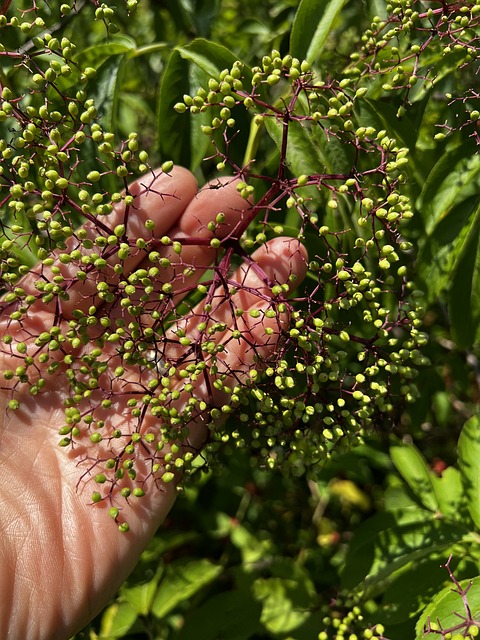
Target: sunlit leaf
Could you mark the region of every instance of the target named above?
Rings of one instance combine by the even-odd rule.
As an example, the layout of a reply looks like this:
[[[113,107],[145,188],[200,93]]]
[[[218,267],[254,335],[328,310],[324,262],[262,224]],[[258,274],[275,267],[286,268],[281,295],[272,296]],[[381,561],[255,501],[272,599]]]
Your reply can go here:
[[[298,8],[294,21],[290,38],[290,53],[301,60],[305,59],[311,63],[317,58],[322,51],[324,47],[336,18],[345,4],[347,0],[302,0]]]
[[[424,630],[429,621],[440,623],[443,629],[447,629],[452,627],[456,628],[462,619],[462,615],[466,615],[464,604],[460,595],[454,585],[450,584],[439,592],[425,609],[416,624],[416,636],[415,640],[438,640],[439,634],[434,632],[424,634]],[[471,580],[464,580],[460,582],[460,587],[464,590],[468,588],[468,603],[473,617],[477,619],[480,612],[480,577],[476,577]]]
[[[458,454],[459,466],[463,481],[464,489],[468,498],[468,509],[473,521],[477,527],[480,527],[480,418],[477,416],[472,416],[464,425],[459,438],[458,445]]]
[[[169,565],[156,593],[151,609],[154,614],[159,618],[163,617],[181,603],[189,598],[217,578],[224,569],[220,566],[212,563],[206,559],[199,559],[185,562],[177,562]]]
[[[446,217],[438,222],[430,236],[426,238],[418,256],[417,267],[427,289],[427,299],[432,301],[451,287],[453,276],[458,266],[460,260],[470,242],[471,233],[476,234],[478,196],[472,196],[451,209]]]
[[[407,508],[373,516],[358,528],[348,552],[342,575],[343,585],[347,588],[356,588],[365,580],[365,587],[374,591],[380,587],[385,579],[392,577],[395,572],[410,562],[426,558],[432,553],[447,548],[468,534],[468,528],[462,524],[439,519],[432,512],[416,508]]]
[[[187,45],[177,47],[177,50],[183,58],[195,64],[211,76],[217,76],[219,72],[225,68],[231,68],[233,64],[238,58],[224,46],[215,43],[202,38],[198,38]],[[249,74],[249,70],[246,65],[243,70],[248,80]]]
[[[116,602],[109,606],[105,611],[102,616],[100,631],[100,635],[103,640],[111,640],[123,637],[133,626],[137,618],[137,613],[133,607],[127,602]]]
[[[463,489],[461,474],[457,468],[450,466],[443,471],[440,477],[433,477],[435,490],[439,503],[440,512],[452,518],[456,518],[463,517],[465,509],[465,496]]]
[[[158,583],[162,574],[163,568],[162,566],[149,581],[129,587],[124,586],[121,592],[123,599],[130,604],[133,609],[140,615],[147,615],[150,611],[154,596],[157,590]]]
[[[447,217],[455,206],[473,196],[478,196],[480,181],[480,155],[470,154],[465,147],[458,147],[446,152],[437,162],[430,173],[424,185],[416,204],[425,222],[427,233],[431,233],[435,226]]]
[[[304,589],[302,584],[294,580],[285,578],[269,578],[265,579],[259,579],[254,583],[253,590],[255,596],[263,605],[261,617],[261,621],[271,633],[287,633],[292,631],[307,620],[313,603],[309,593]]]
[[[429,468],[425,460],[416,447],[412,445],[391,446],[390,453],[393,461],[400,474],[404,479],[420,502],[427,508],[433,511],[437,510],[439,505],[433,482],[433,475]]]

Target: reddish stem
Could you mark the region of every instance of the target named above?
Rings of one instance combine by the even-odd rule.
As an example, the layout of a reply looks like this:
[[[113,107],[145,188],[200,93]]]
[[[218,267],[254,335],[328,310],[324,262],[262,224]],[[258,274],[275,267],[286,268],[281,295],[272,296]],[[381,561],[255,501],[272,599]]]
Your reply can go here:
[[[6,15],[11,3],[11,0],[4,0],[3,4],[0,9],[0,15]]]

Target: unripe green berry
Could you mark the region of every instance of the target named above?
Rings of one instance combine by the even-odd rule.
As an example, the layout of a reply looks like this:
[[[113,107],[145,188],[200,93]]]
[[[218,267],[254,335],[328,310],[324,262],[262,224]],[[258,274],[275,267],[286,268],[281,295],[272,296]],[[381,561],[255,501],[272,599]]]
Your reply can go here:
[[[92,182],[97,182],[100,180],[101,176],[101,175],[98,171],[94,170],[94,171],[89,172],[86,177],[88,178],[86,179]]]

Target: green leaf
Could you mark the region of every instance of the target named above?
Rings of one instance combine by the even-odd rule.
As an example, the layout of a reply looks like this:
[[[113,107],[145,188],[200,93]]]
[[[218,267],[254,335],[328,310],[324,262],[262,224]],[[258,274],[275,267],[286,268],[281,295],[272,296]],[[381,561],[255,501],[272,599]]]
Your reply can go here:
[[[163,160],[169,159],[184,166],[190,166],[190,115],[185,113],[181,114],[176,112],[173,107],[178,102],[182,101],[184,94],[188,94],[190,90],[188,75],[189,63],[174,49],[169,59],[161,80],[157,110],[157,126],[158,144]]]
[[[165,0],[165,5],[174,21],[176,27],[179,31],[183,31],[187,33],[191,31],[192,27],[193,12],[189,12],[182,1],[177,0]]]
[[[412,445],[391,446],[390,454],[397,469],[410,488],[422,504],[428,509],[432,511],[437,511],[439,506],[438,498],[435,494],[435,490],[433,482],[433,475],[421,453]]]
[[[447,629],[452,627],[456,627],[466,614],[463,602],[461,596],[452,583],[439,592],[433,599],[431,603],[425,608],[416,625],[416,636],[415,640],[438,640],[440,634],[436,633],[424,633],[424,629],[428,623],[429,620],[436,621],[441,624],[443,629]],[[459,582],[461,589],[468,589],[468,602],[471,613],[474,618],[478,620],[478,614],[480,610],[480,575],[470,580],[463,580]]]
[[[218,12],[220,4],[220,0],[196,0],[194,7],[191,13],[191,17],[197,33],[201,36],[206,37],[210,34],[212,23]]]
[[[201,130],[202,125],[211,125],[212,114],[207,111],[206,112],[197,114],[192,118],[190,140],[191,155],[190,169],[194,171],[198,168],[207,154],[207,150],[211,143],[209,136],[205,135]],[[190,86],[195,90],[201,87],[207,88],[209,75],[195,64],[191,64],[189,70]]]
[[[364,587],[375,594],[376,590],[385,588],[384,581],[393,578],[394,572],[411,562],[426,558],[432,553],[446,548],[459,541],[469,533],[469,529],[461,524],[439,519],[432,512],[417,508],[406,508],[387,513],[376,514],[358,528],[349,549],[342,575],[342,585],[348,589],[356,588],[365,580]]]
[[[427,233],[430,234],[439,222],[446,218],[455,206],[473,196],[478,196],[480,185],[480,157],[470,145],[462,145],[452,150],[447,151],[437,162],[430,173],[416,202],[416,207],[421,213],[425,223]]]
[[[354,160],[354,152],[333,138],[326,135],[324,130],[318,123],[291,121],[288,125],[288,133],[286,159],[289,170],[296,176],[301,175],[350,173]],[[280,151],[281,150],[284,132],[283,123],[275,118],[268,117],[264,119],[266,130]],[[317,188],[305,187],[302,191],[302,196],[314,197],[318,192]],[[305,113],[308,113],[308,104],[300,97]]]
[[[181,46],[176,49],[184,59],[194,63],[210,76],[217,77],[220,71],[226,68],[231,68],[233,64],[238,58],[230,51],[226,47],[202,38],[198,38],[186,46]],[[247,82],[251,79],[251,73],[248,66],[244,65],[243,72],[245,73]]]
[[[434,481],[435,492],[438,498],[439,504],[439,509],[442,514],[454,519],[461,519],[465,510],[465,499],[460,471],[454,467],[450,466],[445,469],[440,477],[435,476],[433,479]]]
[[[122,74],[122,69],[125,59],[125,55],[118,55],[107,60],[100,69],[95,79],[95,84],[89,95],[95,100],[95,104],[103,126],[106,131],[117,131],[117,122],[118,104]]]
[[[458,462],[463,482],[464,490],[468,499],[468,509],[472,519],[477,528],[480,528],[480,418],[478,415],[470,418],[463,426],[458,442]]]
[[[402,145],[412,149],[415,147],[417,133],[411,121],[408,117],[408,113],[399,119],[396,114],[398,110],[397,104],[389,104],[381,100],[369,99],[365,98],[354,107],[359,110],[362,124],[367,120],[368,114],[377,116],[378,120],[372,117],[373,122],[381,123],[387,129],[388,135],[395,136],[396,140]],[[369,124],[373,124],[371,120]]]
[[[305,59],[312,64],[322,51],[325,45],[334,23],[337,17],[347,0],[302,0],[296,13],[290,37],[290,53],[301,60]]]
[[[434,301],[444,292],[449,290],[460,259],[464,254],[465,248],[469,243],[470,234],[475,232],[478,203],[478,196],[473,196],[460,203],[452,209],[444,219],[440,220],[426,240],[418,255],[417,263],[418,271],[426,287],[428,301]]]
[[[100,635],[103,640],[109,640],[124,637],[133,626],[137,618],[137,612],[132,608],[130,604],[126,602],[115,602],[107,608],[103,614],[100,629]]]
[[[454,277],[450,287],[448,304],[453,336],[457,344],[461,348],[471,347],[476,339],[480,338],[479,328],[480,324],[480,203],[473,218],[470,231],[467,236],[460,256],[456,263]]]
[[[208,559],[201,559],[184,562],[175,562],[168,566],[165,577],[161,582],[159,586],[152,605],[151,610],[158,618],[162,618],[182,602],[188,599],[204,587],[213,581],[222,573],[223,568],[210,562]]]
[[[465,58],[465,51],[454,51],[447,54],[443,51],[433,48],[433,54],[428,55],[422,60],[423,67],[429,69],[428,79],[419,78],[418,82],[414,85],[409,93],[409,101],[413,103],[421,101],[429,93],[431,93],[435,86],[441,82],[448,74],[458,73],[458,69]]]
[[[247,640],[254,637],[260,625],[261,604],[248,593],[240,590],[235,590],[219,594],[209,599],[202,605],[193,611],[186,619],[178,640],[217,640],[221,638],[228,638],[228,640]]]
[[[192,530],[187,531],[167,530],[162,530],[160,535],[156,535],[149,544],[147,548],[142,554],[140,561],[146,564],[152,563],[157,564],[162,561],[163,557],[168,553],[183,546],[188,546],[201,539],[200,533]]]
[[[125,583],[121,590],[121,595],[124,600],[129,603],[134,610],[140,615],[146,616],[150,611],[154,596],[157,590],[158,583],[163,571],[163,567],[160,568],[152,578],[152,579],[145,583],[127,587],[128,583]]]
[[[442,560],[438,557],[434,557],[418,562],[411,562],[386,589],[382,602],[382,622],[386,625],[398,624],[413,617],[427,605],[443,583],[449,578],[446,572],[440,565]]]
[[[265,558],[267,555],[271,554],[272,544],[269,539],[261,540],[248,531],[249,530],[241,525],[237,525],[232,530],[230,536],[231,542],[241,550],[243,563],[250,564]]]
[[[110,57],[125,54],[134,54],[137,46],[135,40],[125,35],[121,35],[111,38],[107,43],[96,44],[81,51],[74,56],[74,61],[82,67],[91,66],[98,70],[101,65]]]
[[[294,175],[298,176],[303,174],[308,175],[316,173],[323,173],[325,170],[325,163],[322,151],[321,146],[315,144],[313,139],[299,122],[290,122],[288,129],[287,160],[287,166]],[[282,140],[284,132],[282,123],[273,118],[264,118],[266,130],[279,149],[282,147]],[[302,197],[312,199],[313,203],[319,203],[320,199],[320,194],[317,187],[308,186],[301,189],[301,193]],[[288,219],[286,223],[291,223]]]
[[[253,592],[255,596],[263,605],[261,617],[261,621],[269,631],[274,634],[280,633],[284,634],[290,632],[298,627],[308,619],[313,602],[309,592],[304,587],[303,583],[290,579],[273,577],[275,578],[260,579],[256,580],[253,586]]]

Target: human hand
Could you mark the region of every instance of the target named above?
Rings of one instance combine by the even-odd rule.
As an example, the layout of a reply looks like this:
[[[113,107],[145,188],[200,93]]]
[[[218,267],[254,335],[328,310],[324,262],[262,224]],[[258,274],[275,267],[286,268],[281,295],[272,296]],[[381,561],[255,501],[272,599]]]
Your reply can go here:
[[[197,194],[196,180],[188,171],[176,166],[171,173],[135,182],[129,190],[135,199],[127,211],[120,203],[112,214],[101,219],[103,231],[91,224],[71,239],[63,255],[58,250],[54,264],[40,266],[19,283],[24,292],[18,300],[4,299],[0,327],[5,342],[0,346],[0,372],[7,372],[0,391],[0,553],[2,561],[0,636],[5,639],[64,639],[79,630],[102,609],[134,567],[146,545],[171,508],[177,491],[172,477],[181,467],[168,462],[181,454],[196,452],[207,439],[212,407],[231,404],[232,389],[245,381],[248,372],[275,350],[289,312],[285,309],[265,315],[273,307],[271,286],[287,283],[292,273],[300,282],[306,271],[306,253],[297,240],[278,238],[266,244],[232,274],[227,274],[228,261],[218,261],[208,224],[217,221],[216,237],[236,241],[251,205],[239,195],[232,180],[208,186]],[[206,301],[200,302],[166,329],[163,323],[215,261],[216,265]],[[105,262],[98,270],[85,265],[83,278],[76,277],[83,258],[96,251]],[[39,282],[53,282],[56,276],[69,297],[39,291]],[[147,249],[132,242],[128,254],[120,258],[121,242],[146,237]],[[139,278],[157,264],[158,270],[138,287]],[[182,243],[181,252],[173,242],[157,243],[164,235]],[[162,446],[160,423],[172,434]],[[27,313],[14,313],[30,295]],[[80,254],[70,263],[64,256],[78,248]],[[157,370],[166,362],[170,383]],[[156,398],[156,411],[141,399]],[[153,264],[151,254],[154,244],[159,255]],[[19,402],[18,410],[9,409],[11,399]],[[112,240],[94,244],[99,235]],[[65,415],[79,415],[67,423]],[[105,482],[94,481],[103,472]],[[61,432],[65,447],[58,446]],[[128,352],[127,337],[134,345]]]

